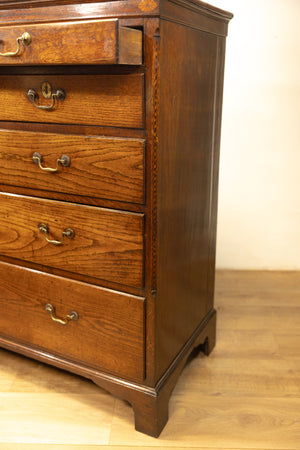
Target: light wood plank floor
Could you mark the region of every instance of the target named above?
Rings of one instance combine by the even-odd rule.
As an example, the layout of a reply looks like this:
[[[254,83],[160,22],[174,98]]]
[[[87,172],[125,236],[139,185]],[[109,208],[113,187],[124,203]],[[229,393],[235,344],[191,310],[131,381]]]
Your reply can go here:
[[[0,349],[0,450],[34,450],[39,449],[92,450],[104,448],[114,450],[163,448],[172,449],[223,449],[300,450],[300,272],[249,272],[221,271],[216,274],[216,305],[218,312],[218,327],[217,346],[209,358],[200,355],[189,363],[183,372],[170,401],[170,419],[159,439],[150,438],[134,430],[133,413],[130,406],[83,379]]]

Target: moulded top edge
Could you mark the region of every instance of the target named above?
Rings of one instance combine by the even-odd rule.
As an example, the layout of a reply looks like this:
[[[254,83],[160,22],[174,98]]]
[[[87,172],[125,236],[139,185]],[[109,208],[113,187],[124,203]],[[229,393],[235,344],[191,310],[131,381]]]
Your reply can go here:
[[[0,0],[0,9],[19,9],[36,8],[48,6],[57,6],[64,7],[80,5],[84,10],[85,6],[87,10],[99,7],[107,7],[109,10],[109,4],[111,4],[115,11],[116,15],[118,14],[117,10],[121,8],[125,16],[127,7],[128,9],[128,14],[132,13],[132,8],[136,8],[138,13],[141,15],[155,15],[159,14],[161,4],[165,2],[175,3],[180,6],[198,11],[199,12],[206,12],[224,19],[230,20],[233,16],[233,14],[204,2],[200,0],[80,0],[4,0]],[[118,3],[118,8],[113,4]]]
[[[192,8],[197,9],[200,11],[204,10],[214,15],[221,16],[219,17],[225,19],[229,20],[233,18],[233,14],[232,13],[209,4],[200,0],[167,0],[169,1],[184,5],[184,3],[187,7],[189,6]]]

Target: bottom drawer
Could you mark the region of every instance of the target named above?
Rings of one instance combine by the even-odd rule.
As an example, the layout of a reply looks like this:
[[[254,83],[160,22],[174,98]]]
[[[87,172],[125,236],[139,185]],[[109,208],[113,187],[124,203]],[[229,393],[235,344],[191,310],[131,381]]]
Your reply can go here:
[[[142,298],[39,272],[0,262],[0,335],[40,348],[49,352],[113,374],[140,381],[144,376],[144,299]],[[65,324],[54,321],[55,317],[68,322]],[[51,308],[48,304],[53,306],[54,310],[51,317]]]

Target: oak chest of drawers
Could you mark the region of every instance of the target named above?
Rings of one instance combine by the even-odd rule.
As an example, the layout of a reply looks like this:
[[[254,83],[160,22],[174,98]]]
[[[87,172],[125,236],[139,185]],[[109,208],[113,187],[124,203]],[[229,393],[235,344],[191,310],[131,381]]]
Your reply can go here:
[[[195,0],[142,0],[83,2],[74,1],[32,0],[0,1],[0,346],[84,376],[131,403],[134,409],[137,430],[157,437],[167,421],[169,396],[187,359],[195,347],[209,354],[215,343],[215,311],[213,307],[218,168],[225,42],[230,14]]]

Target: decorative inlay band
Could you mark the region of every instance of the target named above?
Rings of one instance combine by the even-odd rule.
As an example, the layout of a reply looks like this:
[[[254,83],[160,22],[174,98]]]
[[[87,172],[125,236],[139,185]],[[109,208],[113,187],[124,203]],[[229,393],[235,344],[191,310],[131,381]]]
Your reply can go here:
[[[152,284],[152,291],[156,292],[157,274],[157,199],[158,169],[158,131],[159,109],[159,63],[160,41],[160,36],[158,28],[154,35],[153,67],[153,94],[152,135]]]

